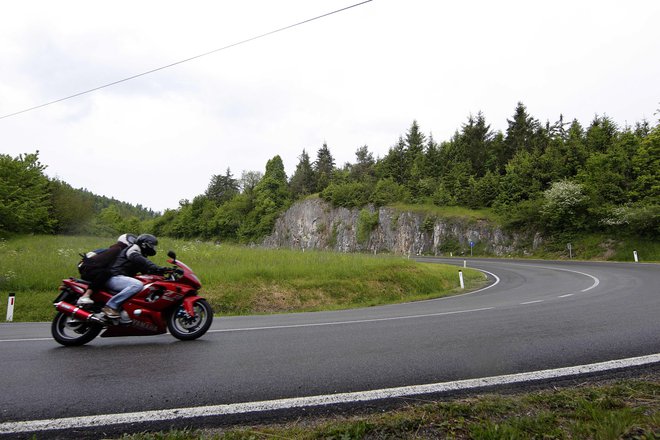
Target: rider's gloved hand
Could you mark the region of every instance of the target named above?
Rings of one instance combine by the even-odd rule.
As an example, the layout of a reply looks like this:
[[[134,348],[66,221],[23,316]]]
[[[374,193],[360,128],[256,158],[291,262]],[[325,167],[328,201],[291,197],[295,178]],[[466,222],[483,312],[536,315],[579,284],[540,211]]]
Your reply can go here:
[[[171,271],[171,269],[167,267],[160,267],[154,270],[154,272],[155,274],[162,275],[170,271]]]

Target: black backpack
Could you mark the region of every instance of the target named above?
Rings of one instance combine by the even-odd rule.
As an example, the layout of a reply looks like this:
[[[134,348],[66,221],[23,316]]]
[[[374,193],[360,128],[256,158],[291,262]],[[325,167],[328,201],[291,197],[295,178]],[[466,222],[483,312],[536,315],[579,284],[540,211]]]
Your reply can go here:
[[[78,264],[78,270],[82,279],[89,281],[93,280],[101,273],[110,269],[120,252],[121,248],[117,247],[116,249],[110,248],[103,248],[90,251],[84,254],[80,254],[81,258],[80,262]]]
[[[132,234],[125,234],[119,237],[116,243],[107,248],[97,249],[84,254],[80,254],[82,258],[78,265],[78,269],[82,279],[92,283],[90,288],[98,288],[104,284],[110,277],[110,271],[122,250],[135,243],[136,237]]]

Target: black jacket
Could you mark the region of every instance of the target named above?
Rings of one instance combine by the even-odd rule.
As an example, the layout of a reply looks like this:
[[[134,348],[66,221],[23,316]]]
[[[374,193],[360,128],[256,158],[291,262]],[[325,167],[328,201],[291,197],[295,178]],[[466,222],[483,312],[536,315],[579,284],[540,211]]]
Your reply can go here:
[[[137,244],[134,244],[121,251],[110,271],[112,276],[121,275],[132,277],[140,273],[163,273],[163,268],[157,265],[142,255],[140,248]]]

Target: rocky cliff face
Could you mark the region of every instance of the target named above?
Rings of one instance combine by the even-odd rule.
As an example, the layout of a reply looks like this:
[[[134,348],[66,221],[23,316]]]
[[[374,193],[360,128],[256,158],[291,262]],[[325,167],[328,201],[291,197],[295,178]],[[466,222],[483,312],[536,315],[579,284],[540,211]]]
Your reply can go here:
[[[486,221],[459,218],[443,219],[420,212],[404,212],[384,207],[376,210],[372,207],[361,209],[334,208],[329,204],[319,199],[308,199],[295,204],[277,220],[273,233],[263,241],[265,247],[278,247],[298,249],[323,249],[344,252],[383,252],[416,255],[469,255],[471,241],[477,254],[501,256],[524,253],[535,249],[542,239],[538,235],[506,234],[498,226]]]

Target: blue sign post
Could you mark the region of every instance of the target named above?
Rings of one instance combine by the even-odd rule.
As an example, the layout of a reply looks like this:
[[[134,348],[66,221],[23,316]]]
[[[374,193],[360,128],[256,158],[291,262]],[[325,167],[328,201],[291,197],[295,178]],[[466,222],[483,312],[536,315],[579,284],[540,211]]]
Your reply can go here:
[[[470,241],[469,244],[470,246],[470,248],[471,258],[473,254],[473,248],[475,244],[474,241]]]

